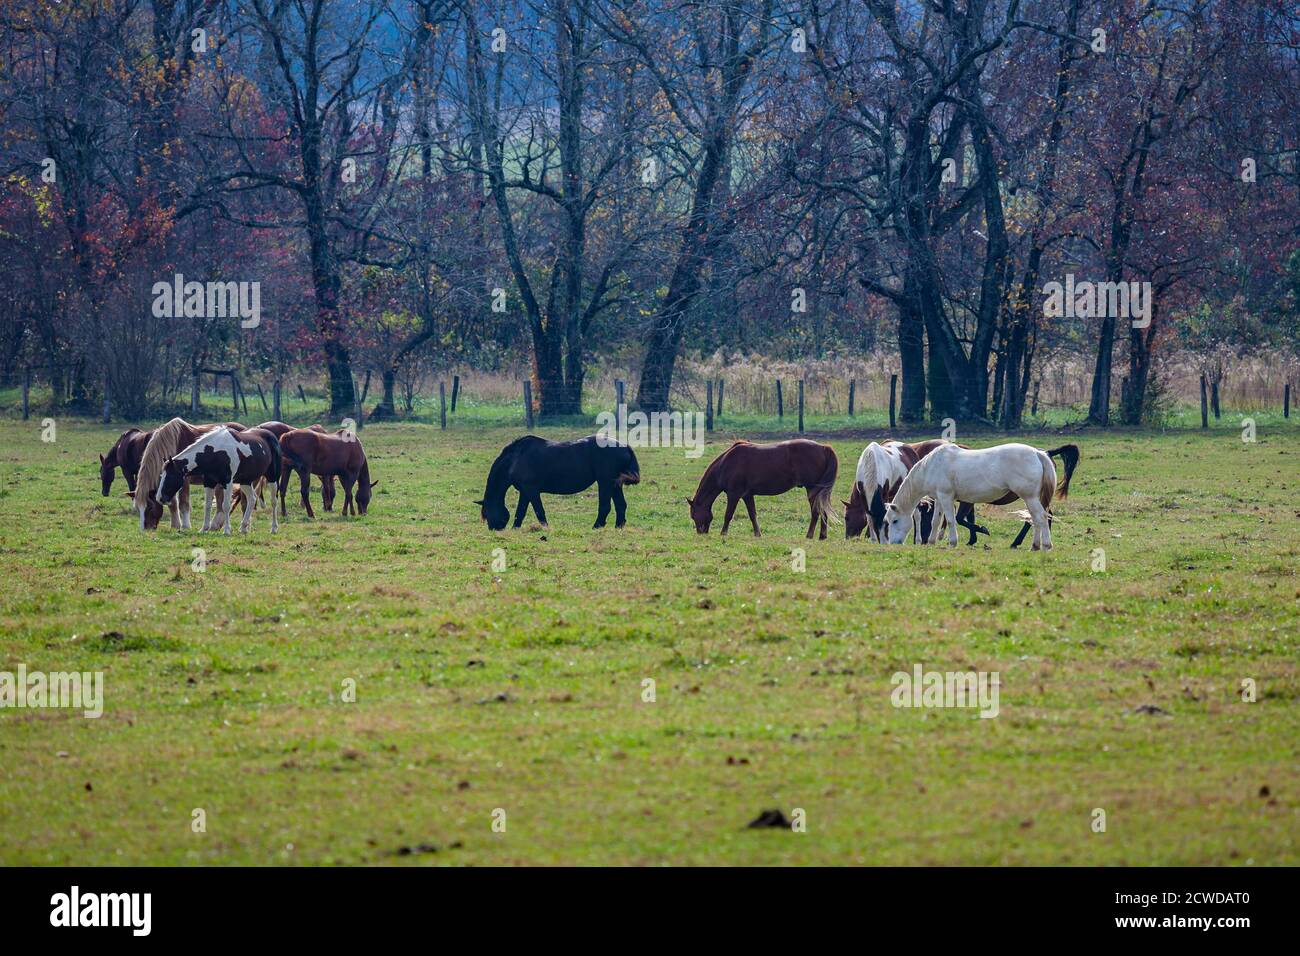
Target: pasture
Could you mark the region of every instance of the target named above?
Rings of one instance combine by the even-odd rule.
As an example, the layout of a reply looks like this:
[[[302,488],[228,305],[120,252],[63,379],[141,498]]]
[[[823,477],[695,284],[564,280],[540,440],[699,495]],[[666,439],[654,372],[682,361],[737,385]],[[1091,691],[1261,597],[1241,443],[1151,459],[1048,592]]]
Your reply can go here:
[[[545,500],[551,528],[489,533],[474,506],[494,455],[523,429],[496,425],[371,425],[360,433],[378,486],[365,519],[324,512],[306,522],[292,482],[288,517],[275,537],[261,511],[249,536],[138,531],[120,476],[109,499],[100,496],[96,462],[122,428],[59,420],[57,442],[41,443],[39,422],[0,421],[0,669],[104,671],[104,716],[91,720],[72,710],[0,710],[0,863],[13,864],[1300,864],[1300,429],[1264,422],[1254,445],[1234,429],[1017,435],[1041,448],[1073,440],[1083,451],[1068,501],[1058,505],[1050,554],[1007,549],[1021,522],[987,506],[978,515],[993,535],[974,548],[877,547],[832,527],[830,541],[805,541],[808,507],[802,492],[758,500],[760,540],[738,518],[728,537],[695,535],[684,501],[732,433],[721,428],[699,460],[678,449],[638,449],[643,481],[627,490],[629,526],[592,531],[597,492]],[[998,671],[1001,713],[893,708],[890,674],[928,669]],[[829,438],[840,458],[835,504],[842,511],[859,451],[879,430]],[[805,810],[808,831],[745,828],[762,809]],[[537,430],[551,439],[591,433],[577,426]],[[206,550],[206,571],[193,571],[193,547]],[[1242,701],[1242,680],[1256,681],[1257,700]],[[193,810],[204,810],[207,832],[192,832]],[[1106,811],[1106,832],[1093,832],[1094,809]],[[806,549],[806,571],[794,570],[793,548]],[[962,434],[979,447],[1004,438]]]

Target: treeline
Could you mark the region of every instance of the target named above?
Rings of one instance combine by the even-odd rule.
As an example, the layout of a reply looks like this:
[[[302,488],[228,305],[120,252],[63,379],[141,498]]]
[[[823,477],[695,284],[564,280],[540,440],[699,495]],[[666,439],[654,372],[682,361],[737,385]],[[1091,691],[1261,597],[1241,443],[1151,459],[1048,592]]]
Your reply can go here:
[[[1068,352],[1091,366],[1090,421],[1142,423],[1159,395],[1162,357],[1192,354],[1213,374],[1229,354],[1296,349],[1300,336],[1300,178],[1294,117],[1300,115],[1300,16],[1290,1],[1132,0],[887,0],[634,2],[601,0],[9,0],[0,11],[0,311],[0,375],[37,369],[59,401],[93,408],[106,390],[127,416],[190,394],[203,369],[238,369],[277,382],[292,368],[323,368],[334,415],[354,412],[360,372],[378,376],[379,414],[395,414],[430,367],[506,368],[526,356],[539,414],[579,414],[588,369],[613,360],[638,370],[628,396],[647,411],[670,406],[681,355],[746,352],[790,360],[897,350],[902,421],[950,417],[1019,426],[1038,367]]]

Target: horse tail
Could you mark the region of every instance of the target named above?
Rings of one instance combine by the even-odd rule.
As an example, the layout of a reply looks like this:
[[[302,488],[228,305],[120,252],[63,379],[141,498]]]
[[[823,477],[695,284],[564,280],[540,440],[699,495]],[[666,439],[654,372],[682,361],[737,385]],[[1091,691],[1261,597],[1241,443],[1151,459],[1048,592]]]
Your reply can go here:
[[[1044,509],[1049,509],[1054,495],[1056,483],[1055,467],[1047,453],[1038,449],[1037,454],[1042,466],[1042,474],[1040,482],[1039,497],[1040,502]]]
[[[1064,465],[1064,476],[1057,490],[1057,497],[1063,501],[1067,498],[1072,475],[1078,463],[1080,456],[1080,450],[1076,444],[1067,444],[1057,448],[1048,450],[1046,455],[1060,457]]]
[[[281,475],[283,464],[283,455],[278,438],[272,433],[268,431],[264,431],[262,436],[267,443],[270,451],[271,461],[265,474],[267,479],[277,485]]]
[[[832,506],[834,487],[838,471],[838,458],[833,448],[824,445],[828,454],[828,460],[821,476],[816,484],[810,488],[810,500],[817,513],[832,523],[839,523],[841,519]]]

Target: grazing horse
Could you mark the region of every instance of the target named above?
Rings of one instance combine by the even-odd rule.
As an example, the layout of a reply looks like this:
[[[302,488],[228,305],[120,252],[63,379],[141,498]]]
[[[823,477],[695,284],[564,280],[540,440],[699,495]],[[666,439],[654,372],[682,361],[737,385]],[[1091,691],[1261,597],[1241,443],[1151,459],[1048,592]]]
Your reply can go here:
[[[325,479],[339,478],[345,490],[344,515],[351,514],[365,515],[371,498],[371,490],[379,481],[370,482],[367,459],[359,439],[349,429],[330,434],[318,425],[305,429],[292,429],[283,435],[279,444],[285,461],[279,477],[279,490],[282,510],[290,475],[295,471],[299,474],[301,501],[310,519],[315,517],[309,500],[310,478],[313,474]],[[353,493],[354,483],[358,487],[354,501]]]
[[[143,453],[152,433],[143,431],[137,428],[129,428],[123,432],[107,454],[99,456],[102,487],[102,494],[105,498],[110,495],[116,469],[120,467],[129,490],[134,492]]]
[[[886,507],[885,528],[889,543],[902,543],[912,522],[912,514],[925,496],[934,497],[937,510],[947,521],[950,547],[957,544],[955,501],[998,503],[1012,496],[1023,499],[1032,519],[1034,532],[1033,550],[1051,550],[1048,510],[1054,494],[1058,492],[1055,466],[1045,451],[1017,443],[1009,443],[973,451],[948,443],[936,449],[909,472],[892,501]],[[1063,500],[1068,493],[1069,468],[1067,463],[1067,474],[1058,491]],[[937,535],[937,525],[930,538]]]
[[[504,529],[510,516],[504,495],[511,486],[520,492],[512,527],[520,528],[530,504],[539,523],[547,528],[545,511],[540,497],[542,493],[564,495],[578,494],[596,483],[599,496],[598,512],[594,528],[605,527],[612,502],[616,516],[616,528],[626,525],[626,501],[622,487],[640,482],[639,462],[631,447],[595,435],[569,441],[555,442],[527,434],[507,445],[491,466],[483,498],[475,501],[481,507],[480,516],[494,532]]]
[[[698,534],[707,534],[712,520],[712,506],[719,495],[726,493],[727,501],[722,534],[726,534],[738,503],[744,500],[755,536],[760,534],[756,516],[754,497],[780,495],[796,487],[806,488],[811,515],[806,537],[810,539],[820,521],[820,539],[827,538],[827,520],[838,521],[831,509],[830,501],[838,468],[838,459],[832,447],[806,439],[793,439],[763,446],[739,439],[714,460],[704,472],[694,497],[686,499]]]
[[[190,445],[166,461],[155,495],[159,504],[166,504],[191,481],[200,480],[205,488],[205,513],[204,530],[214,530],[220,525],[227,536],[231,533],[230,520],[233,504],[232,487],[236,482],[249,489],[261,481],[278,481],[281,468],[280,444],[272,432],[255,428],[238,431],[223,425],[204,434]],[[259,503],[255,493],[245,496],[241,534],[249,530],[253,513]],[[213,495],[219,488],[226,506],[218,508],[217,523],[210,523],[208,517]],[[278,531],[276,511],[271,507],[271,531]]]
[[[222,425],[192,425],[178,417],[153,430],[142,454],[137,479],[137,490],[143,489],[142,493],[126,492],[133,499],[135,510],[140,514],[140,530],[155,530],[164,509],[153,492],[161,478],[166,460],[194,442],[200,436],[218,427],[227,427],[234,431],[242,430],[243,426],[235,422]],[[168,501],[172,528],[190,528],[190,510],[188,488],[183,486],[177,495]]]
[[[947,441],[942,439],[933,439],[911,444],[888,440],[882,443],[871,442],[863,452],[858,463],[850,499],[844,502],[846,538],[857,537],[866,529],[870,541],[880,542],[886,504],[892,500],[907,473],[920,460]],[[978,531],[988,535],[988,530],[974,522],[974,506],[962,501],[957,512],[957,522],[969,531],[969,545],[976,544]],[[921,544],[929,533],[921,534],[919,528],[914,540]],[[928,529],[923,510],[921,523]]]

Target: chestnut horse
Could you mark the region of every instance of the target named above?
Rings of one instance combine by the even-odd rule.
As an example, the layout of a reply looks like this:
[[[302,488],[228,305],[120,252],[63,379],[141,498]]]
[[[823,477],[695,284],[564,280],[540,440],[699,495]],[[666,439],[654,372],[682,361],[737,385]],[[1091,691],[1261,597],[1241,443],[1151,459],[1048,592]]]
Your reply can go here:
[[[332,511],[335,494],[334,480],[332,476],[325,476],[321,478],[322,492],[322,503],[325,511]],[[294,426],[278,421],[268,421],[254,427],[270,432],[279,440],[288,432],[294,430]],[[286,516],[285,500],[284,493],[280,495],[280,516]],[[327,433],[325,429],[317,423],[308,428],[321,433]],[[241,492],[236,492],[236,498],[235,503],[239,505]],[[262,491],[259,487],[259,498]]]
[[[281,471],[279,484],[282,506],[291,472],[297,472],[300,480],[301,501],[310,519],[315,517],[309,500],[310,478],[313,474],[323,479],[338,477],[345,490],[344,514],[365,515],[371,498],[371,489],[379,483],[370,481],[367,459],[359,439],[348,429],[330,435],[317,425],[306,429],[293,429],[284,433],[280,440],[284,466]],[[354,502],[353,484],[358,486]]]
[[[744,500],[755,536],[760,534],[756,516],[754,497],[780,495],[796,487],[806,488],[811,515],[806,537],[810,539],[820,521],[820,539],[827,538],[827,520],[838,520],[831,509],[830,503],[838,468],[838,459],[832,447],[805,439],[794,439],[767,445],[738,440],[714,460],[704,472],[694,497],[686,499],[698,534],[707,534],[712,520],[712,506],[719,495],[726,494],[727,502],[722,534],[726,534],[738,503]]]
[[[129,490],[134,491],[143,454],[152,433],[143,431],[137,428],[129,428],[123,432],[107,454],[99,456],[102,487],[102,494],[105,498],[110,495],[116,469],[120,467]]]

